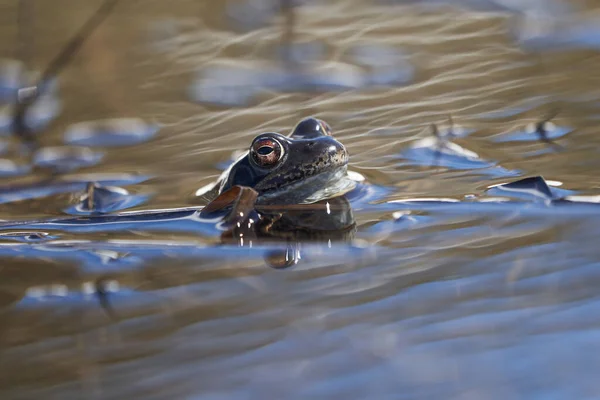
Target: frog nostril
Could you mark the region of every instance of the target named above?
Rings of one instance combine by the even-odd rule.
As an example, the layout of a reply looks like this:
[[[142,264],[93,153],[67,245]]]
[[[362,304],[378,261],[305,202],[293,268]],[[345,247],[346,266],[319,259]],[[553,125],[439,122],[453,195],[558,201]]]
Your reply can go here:
[[[312,151],[316,143],[313,141],[309,141],[311,142],[306,143],[304,150],[308,152]]]

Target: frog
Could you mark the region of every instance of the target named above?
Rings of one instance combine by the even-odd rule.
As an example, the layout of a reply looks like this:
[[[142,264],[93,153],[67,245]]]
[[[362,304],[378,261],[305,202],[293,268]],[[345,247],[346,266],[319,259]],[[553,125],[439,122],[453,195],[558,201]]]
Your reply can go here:
[[[349,153],[344,145],[333,137],[331,127],[323,120],[311,116],[300,120],[287,136],[276,132],[267,132],[257,135],[252,141],[248,149],[222,173],[216,182],[196,192],[196,196],[203,196],[210,201],[235,186],[249,187],[257,192],[256,205],[310,204],[345,194],[355,188],[357,182],[348,176]]]

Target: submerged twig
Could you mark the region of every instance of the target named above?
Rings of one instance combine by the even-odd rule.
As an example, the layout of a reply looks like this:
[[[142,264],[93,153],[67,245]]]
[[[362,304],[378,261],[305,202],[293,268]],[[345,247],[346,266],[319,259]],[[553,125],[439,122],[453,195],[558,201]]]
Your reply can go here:
[[[535,132],[538,136],[542,142],[546,143],[558,150],[564,150],[563,146],[557,143],[548,137],[547,123],[557,116],[560,110],[557,107],[548,113],[544,119],[535,124]]]
[[[442,140],[443,140],[436,124],[431,124],[431,128],[432,134],[437,140],[435,146],[434,157],[432,161],[432,166],[437,166],[438,164],[439,159],[441,156],[441,146],[443,146]]]
[[[110,318],[116,321],[118,317],[111,305],[108,298],[107,281],[105,278],[98,278],[95,283],[95,292],[101,306],[106,312]]]
[[[284,24],[281,37],[281,50],[283,53],[283,57],[285,66],[288,70],[294,68],[295,64],[293,60],[293,44],[295,40],[295,36],[296,14],[293,0],[281,0],[281,10],[285,17],[283,24]]]

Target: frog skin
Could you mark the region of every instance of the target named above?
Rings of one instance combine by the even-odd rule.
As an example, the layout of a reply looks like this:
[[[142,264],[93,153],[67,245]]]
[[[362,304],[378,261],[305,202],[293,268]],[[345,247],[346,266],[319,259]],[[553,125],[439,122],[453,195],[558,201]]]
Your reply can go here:
[[[347,176],[348,153],[345,147],[331,135],[331,129],[325,122],[316,118],[310,117],[300,121],[288,136],[273,132],[263,133],[254,138],[248,151],[235,161],[219,178],[209,190],[207,197],[212,199],[236,185],[250,187],[258,192],[257,204],[306,204],[341,195],[353,189],[356,183]]]

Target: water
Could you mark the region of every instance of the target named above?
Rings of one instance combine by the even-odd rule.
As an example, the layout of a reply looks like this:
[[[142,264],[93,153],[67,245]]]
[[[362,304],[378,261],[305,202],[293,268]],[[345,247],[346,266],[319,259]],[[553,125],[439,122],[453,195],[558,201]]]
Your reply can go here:
[[[17,139],[5,134],[0,165],[0,398],[173,399],[362,398],[598,399],[598,383],[600,253],[596,245],[600,223],[597,120],[600,113],[596,27],[600,2],[540,2],[460,1],[403,2],[350,0],[305,2],[296,15],[298,46],[290,58],[299,69],[282,69],[280,8],[254,1],[266,11],[247,22],[232,2],[150,1],[120,3],[68,65],[28,121],[42,145],[34,167]],[[244,150],[255,135],[264,131],[287,132],[307,114],[326,120],[351,154],[350,168],[365,179],[344,198],[305,209],[264,211],[273,224],[233,227],[202,217],[197,189],[215,180],[236,151]],[[34,2],[31,70],[42,70],[99,4],[97,1]],[[16,1],[0,1],[0,58],[14,59],[17,36]],[[18,62],[1,67],[0,94],[7,108]],[[558,108],[548,135],[559,147],[539,141],[531,126]],[[244,70],[230,80],[215,64]],[[432,138],[430,124],[439,124],[442,140]],[[528,184],[497,186],[537,175]],[[290,225],[303,228],[296,236],[286,236]],[[0,116],[3,133],[11,122]],[[449,136],[448,115],[456,126]]]

